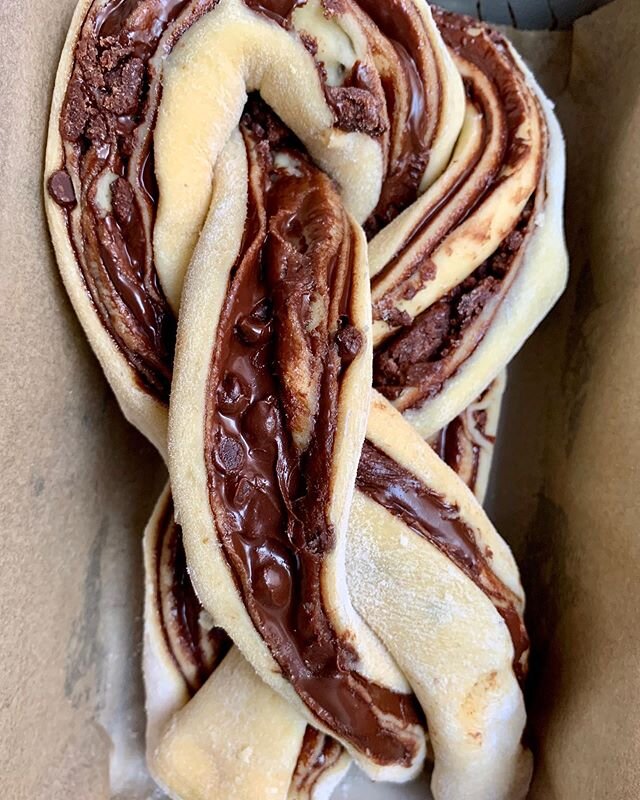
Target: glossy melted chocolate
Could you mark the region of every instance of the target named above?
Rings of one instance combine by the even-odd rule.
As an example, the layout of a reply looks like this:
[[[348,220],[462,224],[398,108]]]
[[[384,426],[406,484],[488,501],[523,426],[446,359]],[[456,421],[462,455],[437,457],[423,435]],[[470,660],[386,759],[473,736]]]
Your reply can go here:
[[[365,225],[366,234],[371,237],[388,224],[417,199],[422,178],[429,161],[429,155],[433,143],[434,117],[441,109],[429,102],[428,94],[438,96],[441,88],[440,77],[436,70],[426,76],[423,62],[424,50],[430,46],[421,20],[415,8],[402,0],[356,0],[357,5],[365,12],[392,46],[396,54],[398,66],[402,73],[407,94],[406,108],[399,114],[396,90],[397,78],[386,77],[383,82],[389,118],[392,122],[392,135],[398,138],[399,148],[390,158],[378,205]]]
[[[337,637],[325,613],[319,579],[323,558],[333,545],[333,529],[326,513],[340,376],[361,350],[361,335],[349,322],[349,232],[332,186],[260,110],[253,110],[243,127],[254,178],[243,250],[229,288],[211,375],[207,455],[212,507],[218,519],[227,558],[250,614],[284,672],[313,712],[335,731],[382,763],[410,761],[412,741],[403,742],[396,729],[418,721],[413,701],[367,682],[355,670],[353,649]],[[113,0],[90,11],[82,30],[60,123],[65,149],[65,162],[48,180],[50,196],[66,213],[71,240],[88,288],[104,325],[137,372],[144,387],[158,399],[168,400],[176,322],[160,287],[153,264],[152,231],[158,197],[154,178],[152,132],[160,92],[152,60],[170,26],[174,26],[167,48],[202,14],[214,7],[218,0]],[[523,662],[527,644],[522,622],[460,520],[443,516],[442,500],[368,443],[359,470],[359,487],[436,544],[489,594],[508,623],[516,649],[516,668]],[[417,40],[414,25],[404,19],[402,3],[382,4],[360,0],[360,6],[394,44],[413,92],[409,118],[395,123],[406,126],[403,155],[391,166],[378,217],[386,222],[415,199],[428,151],[424,90],[414,55]],[[167,536],[159,550],[159,569],[172,564],[173,583],[159,573],[160,608],[174,609],[162,618],[169,648],[191,667],[182,674],[195,692],[230,645],[219,631],[202,632],[200,606],[187,575],[179,527],[167,522]],[[305,417],[291,377],[280,366],[300,362],[299,341],[316,367],[317,400],[305,446],[295,445],[290,426]],[[336,744],[309,731],[302,759],[316,765],[338,756]],[[245,0],[249,6],[286,27],[297,0]],[[329,321],[327,329],[313,332],[304,323],[314,302],[320,300]],[[97,180],[109,172],[110,211],[105,214],[96,202]],[[368,76],[357,65],[344,87],[367,91]],[[276,165],[272,157],[274,146],[298,165],[294,171]],[[336,110],[339,125],[356,130],[355,116]],[[473,44],[457,33],[448,32],[451,46],[462,48]],[[393,731],[386,730],[375,709],[394,717]],[[387,106],[393,119],[393,93],[386,87]],[[343,109],[355,103],[339,94]],[[427,331],[422,339],[437,339],[439,334]]]
[[[514,671],[519,680],[523,681],[525,676],[529,642],[523,619],[517,608],[513,594],[497,577],[490,568],[486,554],[482,552],[477,542],[475,533],[460,517],[458,510],[417,478],[398,464],[388,455],[367,441],[364,446],[358,470],[357,488],[399,518],[417,533],[425,538],[441,551],[472,580],[491,600],[507,626],[514,645]]]
[[[333,449],[342,366],[337,341],[340,325],[349,319],[352,231],[331,182],[298,151],[291,149],[270,123],[258,125],[253,111],[242,124],[251,170],[250,229],[233,273],[220,322],[210,377],[206,453],[212,509],[226,557],[248,612],[284,673],[307,706],[328,727],[382,764],[411,762],[415,742],[401,731],[418,720],[412,699],[371,684],[357,672],[356,653],[335,633],[324,606],[321,576],[325,557],[334,546],[334,531],[329,512]],[[299,386],[301,375],[310,375],[311,429],[303,441],[292,427],[299,416],[301,401],[290,392],[291,377]],[[381,709],[391,720],[379,718]]]
[[[167,647],[183,677],[191,696],[198,691],[223,660],[232,645],[231,641],[222,629],[203,625],[203,618],[206,614],[197,597],[188,573],[181,529],[174,519],[173,502],[169,497],[158,525],[158,536],[156,544],[156,602]],[[323,773],[335,765],[343,752],[339,743],[308,725],[290,786],[297,791],[296,797],[310,797]]]

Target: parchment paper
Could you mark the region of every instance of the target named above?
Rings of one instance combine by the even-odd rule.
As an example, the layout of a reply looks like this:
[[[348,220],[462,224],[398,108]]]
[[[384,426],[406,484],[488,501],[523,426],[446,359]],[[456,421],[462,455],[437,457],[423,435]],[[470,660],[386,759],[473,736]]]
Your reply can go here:
[[[538,757],[533,797],[540,800],[637,799],[640,795],[640,642],[638,636],[639,518],[640,372],[640,99],[640,2],[618,1],[577,24],[574,34],[513,34],[554,98],[567,134],[569,158],[568,232],[573,272],[569,293],[513,364],[491,497],[490,513],[522,562],[535,650],[530,688],[531,738]],[[3,543],[0,559],[0,796],[9,800],[84,800],[148,798],[152,790],[141,768],[143,714],[139,659],[141,634],[141,532],[166,476],[156,454],[122,419],[64,295],[50,249],[41,202],[41,173],[48,107],[59,51],[76,0],[1,0],[0,5],[0,251],[1,461],[0,497]],[[340,799],[373,800],[371,790],[357,777],[353,785],[339,790]],[[416,787],[405,792],[384,788],[379,797],[422,797]]]

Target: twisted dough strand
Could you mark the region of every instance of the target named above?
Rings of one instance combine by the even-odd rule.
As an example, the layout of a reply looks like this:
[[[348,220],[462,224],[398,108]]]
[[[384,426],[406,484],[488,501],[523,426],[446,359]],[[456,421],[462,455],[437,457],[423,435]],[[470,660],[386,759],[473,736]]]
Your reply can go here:
[[[527,782],[527,760],[518,743],[524,713],[516,678],[526,666],[526,649],[516,641],[523,607],[515,564],[452,473],[434,468],[417,475],[405,455],[416,447],[415,463],[434,461],[427,443],[450,423],[460,446],[458,472],[481,493],[486,483],[486,425],[473,407],[452,422],[489,385],[553,302],[566,279],[561,230],[562,149],[557,125],[541,93],[505,40],[485,26],[442,11],[432,15],[424,2],[270,2],[150,0],[80,3],[61,64],[54,100],[47,161],[47,209],[63,277],[83,325],[127,416],[164,451],[175,332],[185,273],[191,261],[178,342],[176,391],[172,397],[173,477],[197,591],[264,676],[325,733],[335,734],[372,776],[406,780],[420,767],[425,745],[403,698],[393,713],[383,710],[393,696],[408,698],[408,686],[387,651],[399,662],[426,712],[437,765],[433,784],[438,798],[475,790],[478,797],[517,797]],[[281,189],[257,200],[256,257],[275,252],[280,271],[268,274],[273,297],[242,321],[244,342],[275,325],[281,338],[275,362],[283,395],[277,406],[294,451],[318,463],[320,423],[329,372],[341,367],[329,423],[327,469],[311,487],[326,508],[329,534],[322,546],[308,512],[300,532],[287,531],[297,553],[310,551],[321,566],[301,590],[320,596],[327,645],[337,653],[337,678],[351,675],[375,710],[375,733],[370,741],[349,712],[341,723],[315,691],[291,690],[284,678],[296,681],[280,646],[269,641],[247,594],[241,604],[223,559],[212,584],[212,549],[202,548],[205,531],[217,538],[227,524],[211,489],[219,472],[238,471],[239,441],[225,432],[221,461],[209,461],[198,497],[193,479],[213,450],[196,433],[212,426],[201,395],[215,396],[221,384],[211,367],[217,357],[222,377],[229,364],[214,352],[226,324],[220,311],[246,252],[247,198],[272,184],[299,186],[308,173],[307,210],[289,203]],[[382,418],[399,441],[363,448],[367,456],[416,487],[415,497],[438,497],[436,528],[449,529],[451,512],[475,543],[478,573],[402,513],[386,487],[376,502],[360,490],[348,515],[368,407],[369,331],[362,234],[306,153],[335,179],[347,207],[374,237],[369,247],[374,303],[375,382],[417,428],[422,440],[380,401],[374,401],[369,428]],[[477,678],[475,729],[448,725],[453,709],[469,708],[465,695],[435,689],[430,677],[444,669],[437,657],[459,645],[453,625],[445,638],[421,638],[420,658],[408,659],[406,624],[440,593],[477,621],[470,670]],[[185,706],[184,686],[195,689],[214,665],[216,648],[199,632],[190,650],[164,636],[163,657],[177,658],[179,690],[164,723],[149,727],[181,734],[149,755],[160,775],[160,753],[175,757],[186,734],[208,735],[198,720],[227,682],[225,663],[236,677],[245,668],[229,656]],[[290,720],[290,763],[303,751],[324,753],[324,744],[269,693],[268,706]],[[303,143],[282,136],[275,116],[250,109],[241,140],[236,133],[248,92],[257,89]],[[416,563],[436,564],[430,587],[399,556],[407,540],[416,548]],[[317,264],[335,257],[352,295],[346,299]],[[480,677],[487,642],[500,662],[487,684]],[[512,711],[497,721],[484,707],[491,696],[506,704]],[[273,416],[260,417],[266,442],[272,434]],[[302,794],[314,765],[293,780]],[[192,660],[195,651],[213,657],[204,670]],[[404,755],[383,755],[384,736]],[[221,783],[204,769],[199,785]],[[234,386],[224,403],[244,402]],[[273,781],[288,786],[289,766]],[[296,296],[313,299],[296,311]],[[461,592],[443,589],[451,579]]]

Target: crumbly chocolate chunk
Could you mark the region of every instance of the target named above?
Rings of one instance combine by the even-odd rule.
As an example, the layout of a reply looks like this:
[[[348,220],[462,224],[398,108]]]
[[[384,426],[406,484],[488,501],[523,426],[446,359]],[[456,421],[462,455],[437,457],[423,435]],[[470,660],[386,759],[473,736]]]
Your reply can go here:
[[[380,104],[377,98],[367,90],[354,87],[327,87],[327,93],[330,98],[333,109],[336,116],[336,123],[339,128],[346,131],[361,132],[371,136],[379,136],[383,134],[386,128],[382,118]]]
[[[361,332],[353,325],[348,325],[337,333],[336,339],[338,350],[343,366],[346,366],[353,362],[363,347],[363,337]]]
[[[126,224],[131,220],[134,210],[135,199],[133,190],[130,184],[124,179],[120,177],[113,182],[111,188],[112,207],[116,219],[122,224]]]
[[[330,18],[337,15],[345,13],[347,9],[344,0],[321,0],[321,4],[323,9],[323,13],[326,18]]]
[[[500,287],[500,281],[493,277],[489,276],[480,282],[469,292],[463,295],[457,304],[456,309],[462,325],[466,324],[479,314],[493,295],[499,291]]]
[[[267,154],[272,148],[289,148],[303,151],[304,149],[297,138],[268,107],[257,93],[252,93],[248,99],[242,119],[242,126],[246,129],[251,131],[260,142],[266,142],[268,146],[263,148]]]
[[[529,200],[512,232],[508,234],[495,252],[470,275],[441,300],[414,319],[402,322],[402,312],[395,312],[391,298],[374,307],[374,319],[383,319],[396,327],[405,326],[409,330],[400,331],[381,346],[374,360],[374,386],[390,399],[397,399],[404,389],[411,387],[419,390],[422,398],[434,395],[447,377],[447,362],[461,344],[463,338],[492,299],[502,291],[504,278],[513,266],[529,232],[535,200],[535,196]],[[485,333],[479,326],[473,334],[478,342]],[[414,296],[413,290],[408,294],[403,292],[403,298]],[[428,260],[424,263],[429,268],[432,263]]]
[[[107,83],[110,93],[104,100],[103,104],[105,109],[117,115],[128,115],[137,112],[140,101],[140,92],[145,71],[145,66],[140,59],[134,58],[108,73]]]
[[[426,377],[433,375],[434,365],[427,362],[441,350],[445,342],[450,328],[451,318],[451,304],[444,300],[437,303],[417,319],[412,327],[396,336],[388,347],[378,354],[374,362],[374,385],[388,397],[397,397],[404,387],[423,383]]]
[[[374,306],[374,319],[383,321],[393,327],[409,327],[412,323],[412,319],[408,312],[399,309],[392,303],[381,303]]]
[[[102,38],[103,43],[107,45],[107,49],[102,52],[99,59],[100,66],[105,70],[110,71],[115,69],[121,65],[132,53],[131,47],[122,45],[116,38],[112,37]]]
[[[365,63],[357,61],[353,66],[350,72],[345,78],[342,86],[334,87],[326,85],[326,75],[324,80],[326,97],[336,116],[336,123],[339,128],[348,131],[363,132],[371,136],[381,136],[388,128],[388,123],[385,114],[382,92],[370,67]]]
[[[81,80],[77,79],[71,81],[68,88],[64,107],[61,119],[61,130],[63,138],[72,142],[77,142],[84,132],[90,117],[90,105]]]
[[[318,52],[318,44],[316,38],[309,34],[302,31],[299,35],[300,39],[303,44],[305,48],[311,55],[315,57]]]

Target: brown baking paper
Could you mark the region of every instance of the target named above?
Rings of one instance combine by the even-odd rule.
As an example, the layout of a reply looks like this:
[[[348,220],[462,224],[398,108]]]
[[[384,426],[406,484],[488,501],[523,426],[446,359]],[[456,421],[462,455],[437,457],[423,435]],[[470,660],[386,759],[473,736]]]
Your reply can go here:
[[[529,596],[529,621],[535,645],[530,686],[531,738],[538,762],[532,797],[540,800],[637,799],[640,795],[640,653],[638,589],[640,538],[637,533],[640,438],[640,139],[640,2],[618,1],[577,24],[574,33],[513,34],[516,41],[557,103],[568,141],[569,170],[567,216],[573,275],[569,292],[512,365],[490,503],[490,513],[520,559]],[[150,446],[124,422],[75,319],[58,277],[44,221],[41,186],[47,115],[56,64],[76,0],[0,0],[0,162],[1,352],[2,360],[0,497],[4,537],[0,560],[0,796],[9,800],[130,800],[155,797],[142,763],[144,717],[140,669],[142,586],[140,534],[164,480],[164,468]],[[375,795],[357,777],[338,797],[371,799]],[[380,788],[380,798],[423,796],[420,791]]]

